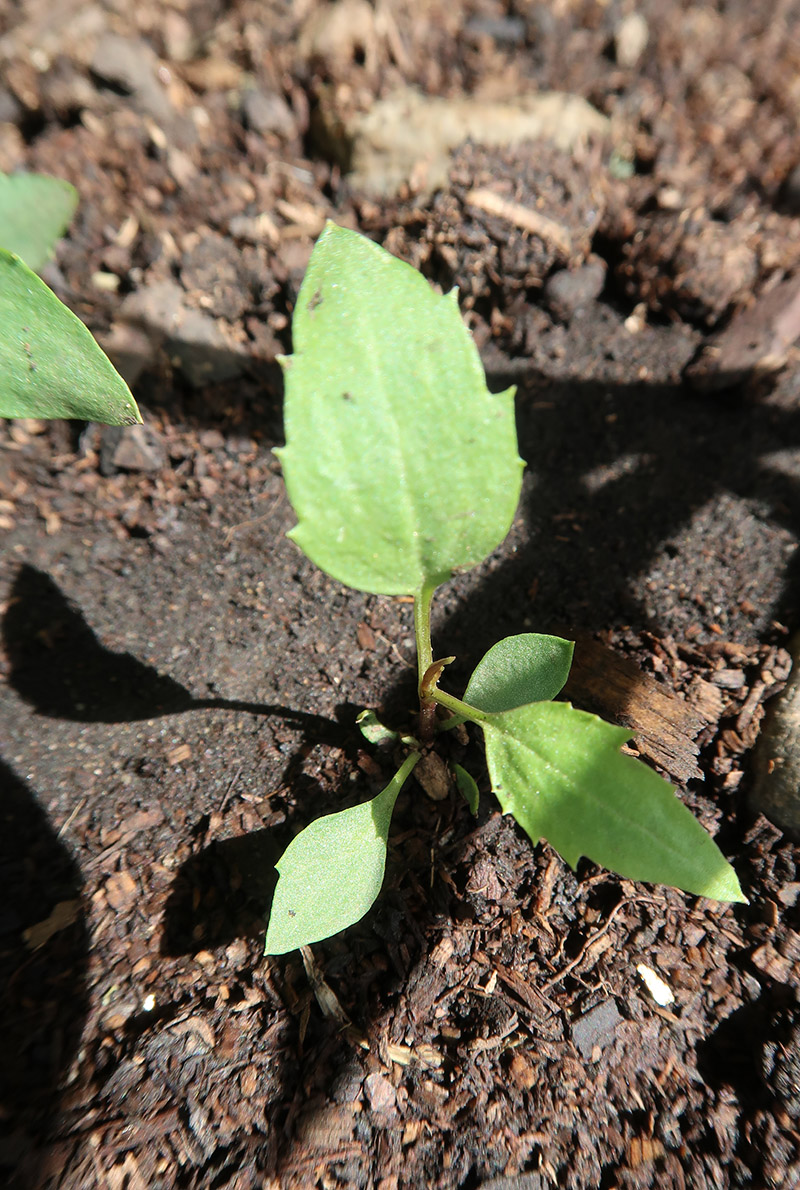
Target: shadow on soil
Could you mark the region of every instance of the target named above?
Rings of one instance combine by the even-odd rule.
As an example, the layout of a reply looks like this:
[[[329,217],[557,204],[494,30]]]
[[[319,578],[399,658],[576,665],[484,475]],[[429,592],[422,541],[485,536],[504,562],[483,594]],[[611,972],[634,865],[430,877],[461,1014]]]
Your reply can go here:
[[[698,1066],[708,1084],[716,1089],[727,1086],[732,1088],[741,1102],[758,1105],[768,1102],[768,1096],[761,1069],[761,1050],[772,1034],[774,1014],[794,1002],[791,991],[781,987],[764,988],[757,1000],[734,1011],[719,1024],[712,1034],[698,1045]]]
[[[274,830],[265,828],[239,837],[214,841],[187,860],[176,874],[165,910],[161,954],[175,956],[194,953],[201,945],[206,948],[224,946],[237,939],[263,939],[277,877],[274,866],[286,844]]]
[[[114,652],[102,645],[78,608],[71,604],[49,575],[27,564],[21,567],[12,587],[2,626],[3,643],[10,667],[7,683],[41,715],[70,721],[113,723],[131,722],[194,710],[219,709],[265,715],[276,715],[298,723],[313,739],[336,743],[340,729],[325,717],[276,705],[212,697],[195,698],[184,686],[127,653]]]
[[[649,617],[632,587],[667,543],[674,542],[674,555],[717,547],[691,538],[690,521],[721,491],[759,504],[766,529],[777,524],[800,528],[800,485],[761,460],[800,440],[800,414],[729,398],[724,403],[689,397],[680,388],[608,388],[588,383],[522,390],[518,402],[519,448],[531,471],[521,510],[525,528],[515,549],[487,565],[479,586],[453,583],[434,618],[435,651],[459,656],[447,675],[450,688],[460,690],[483,652],[503,634],[525,630],[554,631],[573,625],[589,632],[630,624],[634,630],[673,631],[717,613],[698,610],[694,591],[663,593],[664,618]],[[13,687],[43,715],[113,723],[214,706],[279,715],[295,720],[313,740],[342,743],[344,728],[316,715],[244,702],[194,698],[181,686],[130,656],[107,651],[47,576],[25,566],[15,585],[3,627]],[[388,1012],[400,986],[408,990],[423,967],[432,925],[473,913],[453,881],[431,880],[434,849],[445,834],[451,849],[443,868],[455,862],[453,847],[475,830],[475,823],[457,800],[435,806],[417,798],[412,812],[401,795],[385,890],[376,908],[346,936],[326,944],[320,964],[366,1032]],[[171,954],[196,946],[197,898],[212,889],[211,903],[202,908],[206,944],[261,932],[274,877],[270,870],[278,851],[276,835],[266,832],[209,846],[178,874],[168,908],[167,943]],[[273,1123],[280,1136],[277,1169],[290,1156],[293,1133],[316,1095],[327,1101],[339,1072],[351,1067],[358,1086],[368,1067],[341,1036],[338,1022],[312,1016],[306,1036],[287,1039],[284,1094]],[[730,574],[724,550],[710,591],[731,600],[726,630],[765,636],[773,615],[797,624],[798,571],[784,559],[742,557],[740,573]],[[732,602],[741,597],[736,584],[756,582],[762,594],[756,623]],[[385,707],[400,703],[398,689],[386,692]],[[485,798],[478,829],[493,811]],[[752,508],[740,510],[743,525],[752,521]],[[286,837],[304,823],[292,822],[281,831]]]
[[[80,873],[68,850],[53,831],[35,793],[0,759],[0,1055],[0,1168],[10,1180],[4,1184],[25,1190],[39,1185],[43,1144],[55,1124],[60,1097],[59,1087],[76,1053],[88,1007],[86,984],[88,941]]]
[[[358,735],[354,719],[360,708],[345,703],[338,709],[339,721],[277,705],[220,698],[194,698],[184,686],[129,654],[110,651],[99,640],[78,608],[71,604],[48,574],[23,564],[12,587],[1,631],[10,668],[8,684],[42,716],[81,722],[122,723],[199,710],[218,709],[279,717],[298,726],[303,742],[288,761],[281,780],[291,786],[307,743],[337,745],[349,753]],[[166,910],[165,954],[193,953],[201,938],[204,945],[224,945],[235,938],[262,935],[277,877],[273,866],[291,836],[291,830],[264,830],[241,837],[213,842],[182,865]]]

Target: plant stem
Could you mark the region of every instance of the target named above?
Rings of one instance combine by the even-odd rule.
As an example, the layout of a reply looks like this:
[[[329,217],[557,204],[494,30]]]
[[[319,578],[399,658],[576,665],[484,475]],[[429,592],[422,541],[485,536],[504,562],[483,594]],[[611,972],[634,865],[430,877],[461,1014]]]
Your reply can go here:
[[[472,722],[480,724],[489,721],[489,715],[466,703],[456,697],[441,690],[437,687],[432,691],[432,699],[454,713],[463,717]]]
[[[418,683],[421,684],[422,680],[433,661],[430,622],[430,612],[432,597],[435,589],[433,585],[423,587],[416,595],[414,601],[414,621],[418,666]]]
[[[430,744],[434,738],[435,728],[436,706],[432,699],[423,695],[422,682],[433,662],[430,623],[430,610],[434,587],[430,585],[420,589],[414,600],[414,620],[418,667],[418,689],[420,701],[418,732],[422,744]]]
[[[408,755],[390,783],[390,787],[396,787],[395,798],[400,791],[408,776],[416,764],[421,758],[421,753],[418,751],[413,751]]]
[[[479,723],[486,721],[487,715],[459,699],[440,690],[435,684],[429,692],[423,692],[423,682],[433,664],[430,623],[430,609],[435,586],[424,586],[416,595],[414,601],[414,620],[418,667],[418,686],[420,706],[418,734],[423,745],[432,743],[435,733],[437,703],[472,722]]]

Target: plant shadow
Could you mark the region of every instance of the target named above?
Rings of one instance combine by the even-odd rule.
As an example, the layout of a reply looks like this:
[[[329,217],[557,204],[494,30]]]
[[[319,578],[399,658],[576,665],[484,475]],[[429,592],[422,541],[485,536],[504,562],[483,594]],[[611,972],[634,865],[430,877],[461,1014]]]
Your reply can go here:
[[[279,716],[298,723],[316,740],[338,742],[339,725],[323,716],[272,704],[215,697],[196,698],[181,684],[127,652],[116,652],[103,646],[79,609],[67,600],[61,590],[48,574],[26,563],[20,567],[11,589],[2,625],[2,639],[9,664],[8,683],[40,716],[87,723],[127,723],[190,711],[216,709]]]
[[[660,635],[685,631],[696,639],[712,639],[708,624],[720,619],[723,634],[737,630],[755,639],[773,634],[775,617],[795,623],[800,602],[798,560],[785,539],[777,540],[776,528],[800,533],[800,481],[773,464],[780,451],[800,443],[800,408],[780,408],[733,393],[721,399],[701,399],[679,386],[608,387],[591,383],[567,389],[559,385],[521,387],[518,398],[518,441],[529,472],[520,508],[525,523],[524,540],[444,615],[443,651],[458,653],[458,662],[447,674],[464,679],[483,653],[501,635],[520,631],[520,618],[535,621],[535,630],[600,632],[625,625]],[[725,540],[742,531],[741,502],[746,502],[753,525],[752,540]],[[712,561],[705,574],[692,566],[691,550]],[[774,535],[774,544],[758,558],[748,557]]]
[[[269,827],[236,837],[213,841],[183,864],[174,878],[164,912],[161,954],[172,956],[195,953],[198,949],[225,946],[237,939],[250,940],[264,936],[277,876],[274,866],[284,848],[279,833]]]
[[[80,871],[65,845],[55,834],[33,791],[0,759],[0,1033],[0,1168],[8,1179],[4,1184],[24,1190],[38,1186],[45,1171],[45,1140],[56,1129],[60,1085],[74,1058],[88,1011],[87,985],[88,937]]]

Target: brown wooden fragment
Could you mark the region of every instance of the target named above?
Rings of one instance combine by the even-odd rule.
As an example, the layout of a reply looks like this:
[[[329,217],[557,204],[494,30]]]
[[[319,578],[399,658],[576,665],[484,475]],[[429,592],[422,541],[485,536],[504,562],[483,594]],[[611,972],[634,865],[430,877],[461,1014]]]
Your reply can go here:
[[[737,312],[727,326],[707,340],[698,356],[686,367],[685,374],[692,385],[701,390],[719,390],[742,382],[751,376],[774,373],[786,364],[790,349],[800,336],[800,275],[796,275],[763,293],[751,306]]]
[[[612,722],[630,728],[639,751],[656,763],[682,784],[691,779],[702,779],[703,774],[697,762],[699,749],[694,739],[709,722],[698,709],[667,691],[632,662],[590,637],[578,636],[571,673],[563,695],[581,708],[595,713]]]

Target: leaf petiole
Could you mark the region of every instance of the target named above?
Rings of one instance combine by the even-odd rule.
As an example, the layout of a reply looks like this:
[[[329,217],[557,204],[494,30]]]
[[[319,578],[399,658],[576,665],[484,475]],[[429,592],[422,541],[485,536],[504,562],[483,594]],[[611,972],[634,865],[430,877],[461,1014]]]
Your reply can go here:
[[[432,699],[461,718],[479,724],[483,724],[489,721],[491,717],[488,713],[481,711],[458,698],[443,691],[436,687],[431,692]]]

